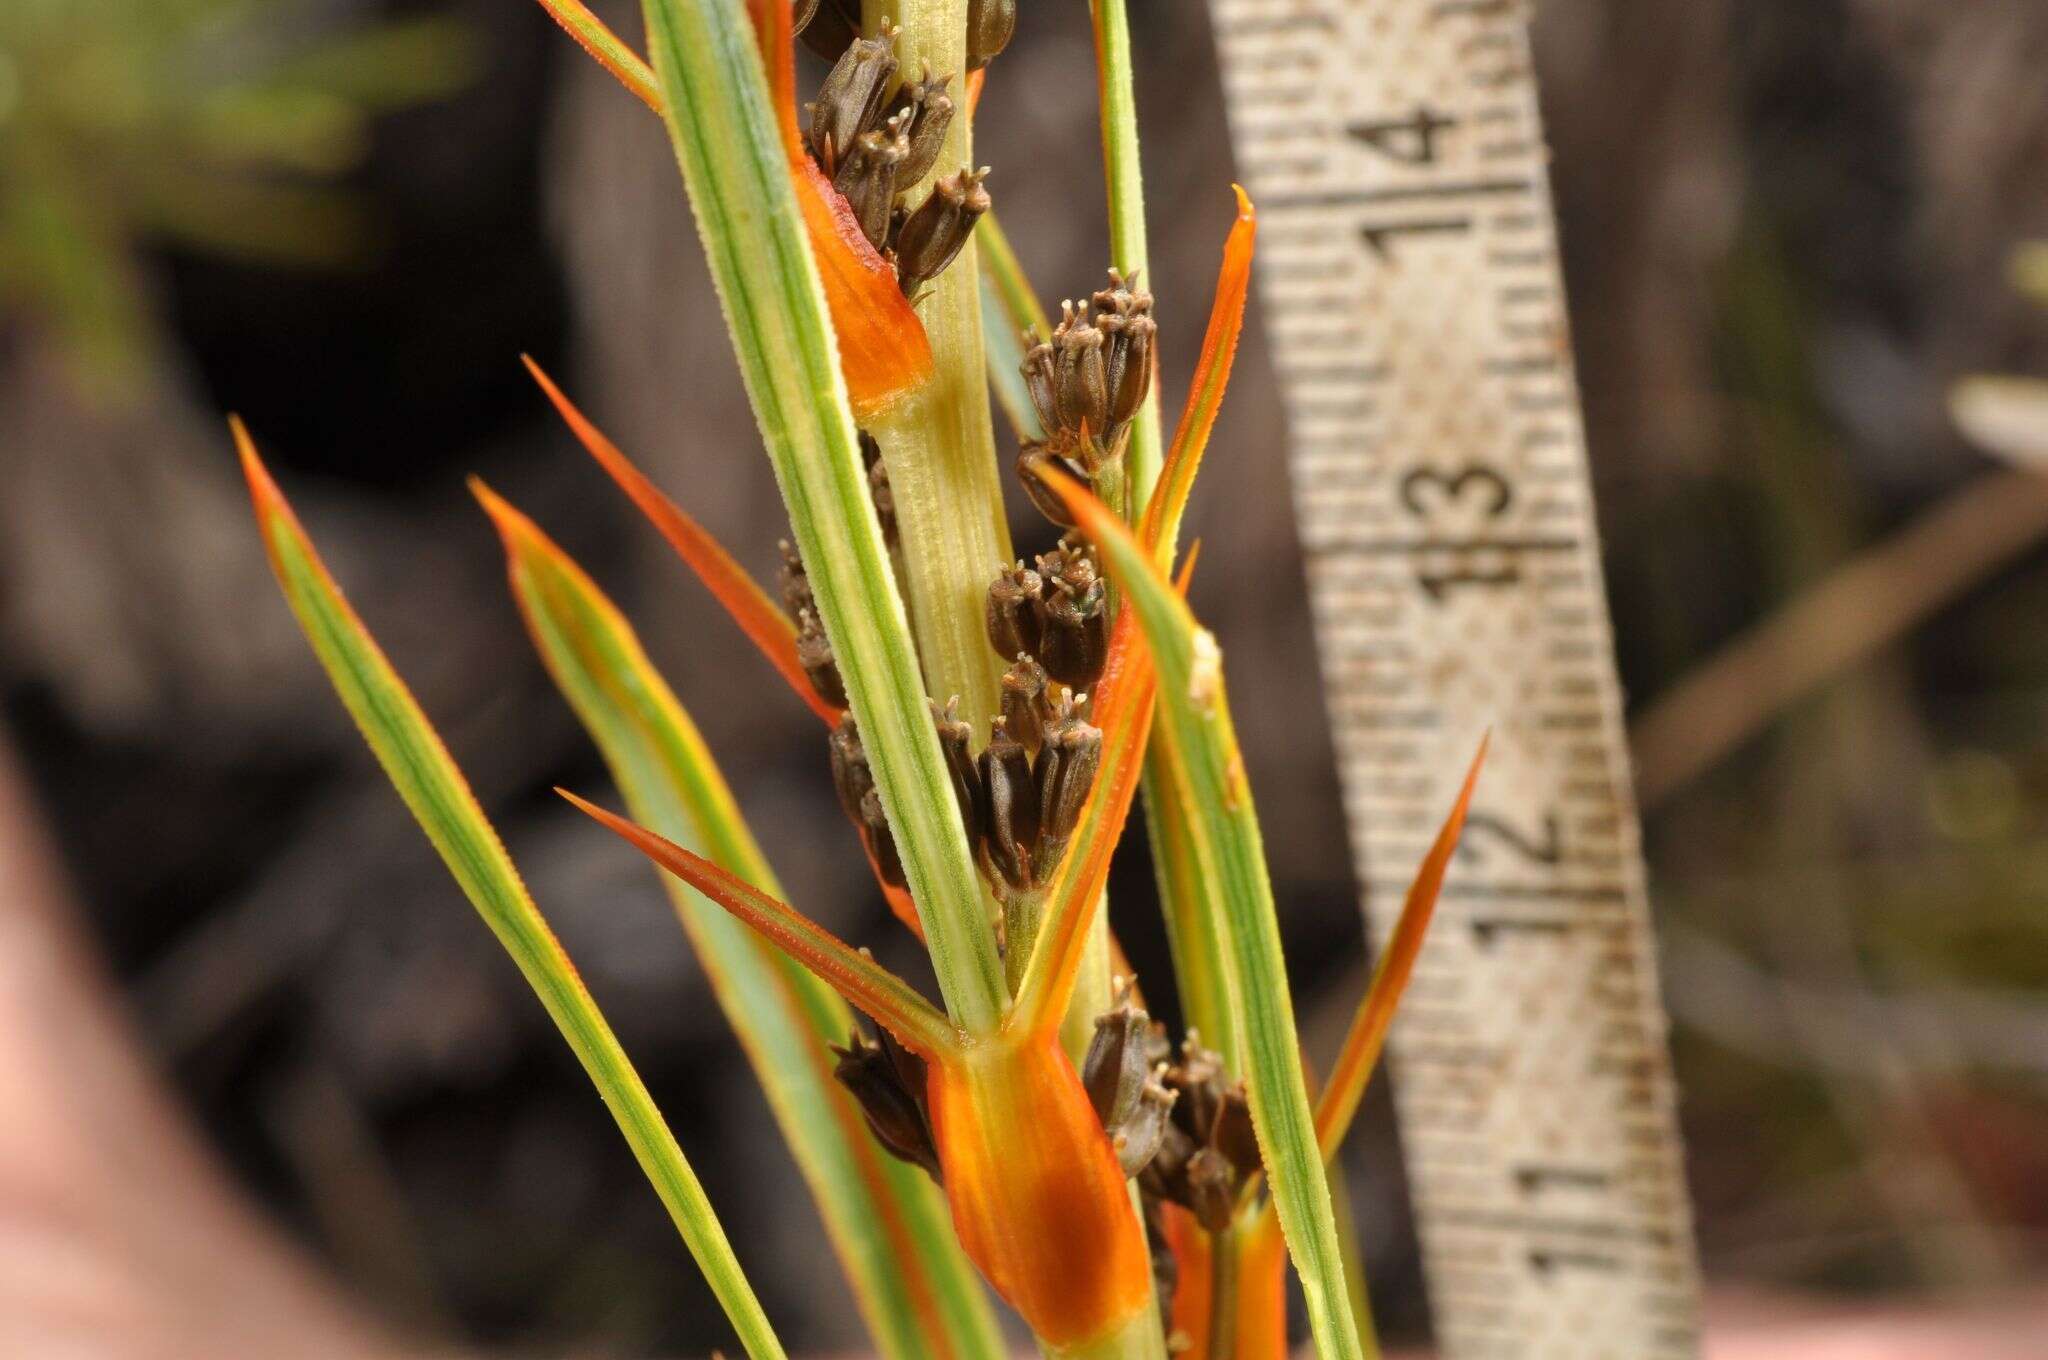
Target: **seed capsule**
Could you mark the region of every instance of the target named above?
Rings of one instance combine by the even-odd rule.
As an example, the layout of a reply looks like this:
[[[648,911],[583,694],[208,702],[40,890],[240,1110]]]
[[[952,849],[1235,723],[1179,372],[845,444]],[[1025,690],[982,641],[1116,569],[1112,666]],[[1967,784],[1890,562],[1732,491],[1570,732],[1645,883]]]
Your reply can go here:
[[[985,624],[990,643],[999,657],[1012,657],[1035,652],[1039,645],[1040,627],[1035,608],[1043,587],[1042,577],[1019,562],[997,576],[990,586],[985,603]]]
[[[1063,702],[1061,714],[1046,732],[1033,769],[1040,792],[1039,842],[1034,851],[1034,876],[1041,882],[1049,881],[1062,856],[1094,781],[1099,764],[1103,735],[1100,729],[1076,716],[1071,698]]]
[[[1091,1101],[1106,1130],[1113,1131],[1135,1112],[1142,1090],[1152,1071],[1146,1057],[1152,1022],[1146,1012],[1133,1004],[1130,980],[1118,978],[1114,1007],[1095,1018],[1093,1035],[1082,1066],[1082,1080]]]
[[[1053,551],[1038,558],[1038,570],[1050,585],[1063,586],[1075,595],[1091,591],[1101,577],[1093,545],[1072,532],[1063,537]]]
[[[910,154],[906,131],[907,115],[901,115],[876,130],[860,133],[840,163],[832,183],[845,198],[866,238],[879,250],[887,245],[895,192],[896,167]]]
[[[1042,428],[1050,439],[1062,430],[1057,396],[1058,382],[1058,365],[1055,349],[1051,343],[1042,341],[1033,342],[1028,331],[1024,337],[1029,347],[1020,366],[1027,390]]]
[[[1046,594],[1042,607],[1042,639],[1039,660],[1052,678],[1077,690],[1091,686],[1101,677],[1107,659],[1108,621],[1105,605],[1106,594],[1103,584],[1098,580],[1078,593],[1063,582]]]
[[[967,11],[967,48],[969,69],[977,69],[985,65],[1006,48],[1014,33],[1017,17],[1017,0],[969,0]]]
[[[1022,890],[1031,886],[1032,852],[1038,840],[1038,797],[1027,751],[1007,731],[1000,719],[995,725],[990,741],[977,760],[982,792],[982,838],[984,851],[995,874],[1012,889]]]
[[[1104,333],[1091,322],[1085,306],[1077,313],[1069,302],[1063,305],[1063,320],[1055,332],[1056,406],[1061,429],[1078,437],[1085,434],[1100,437],[1109,425],[1109,404]]]
[[[1136,1176],[1152,1161],[1163,1142],[1170,1123],[1170,1111],[1176,1099],[1175,1094],[1155,1080],[1148,1079],[1141,1089],[1138,1102],[1131,1114],[1112,1135],[1112,1144],[1126,1177]]]
[[[978,171],[964,170],[937,182],[924,200],[903,224],[896,243],[899,283],[907,294],[939,274],[956,258],[972,234],[976,222],[990,209],[991,200],[982,183],[989,170],[985,167]]]
[[[1053,491],[1040,474],[1040,468],[1055,467],[1092,490],[1092,479],[1082,470],[1064,458],[1051,454],[1043,443],[1027,443],[1021,448],[1015,467],[1021,486],[1032,503],[1047,519],[1064,528],[1074,528],[1074,518],[1062,499]]]
[[[890,1049],[903,1053],[884,1029],[879,1032],[880,1042],[871,1042],[857,1029],[852,1032],[847,1048],[831,1048],[837,1059],[833,1076],[854,1096],[872,1133],[885,1150],[902,1160],[918,1165],[936,1179],[939,1175],[938,1158],[922,1102],[922,1072],[916,1085],[906,1084],[903,1072]],[[922,1069],[923,1063],[910,1054],[901,1054]]]
[[[909,154],[897,169],[896,187],[900,191],[909,189],[930,172],[939,155],[957,108],[948,90],[951,75],[932,77],[927,66],[922,82],[905,82],[897,98],[898,106],[911,114],[908,130]]]
[[[846,816],[857,824],[861,823],[863,798],[874,788],[872,772],[852,716],[848,713],[842,717],[829,738],[830,769],[835,792]]]
[[[1180,1092],[1182,1098],[1176,1114],[1177,1121],[1200,1143],[1208,1143],[1226,1094],[1221,1055],[1202,1046],[1198,1035],[1192,1028],[1184,1038],[1179,1063],[1170,1068],[1166,1078],[1169,1085]]]
[[[1091,300],[1098,316],[1098,325],[1106,337],[1106,364],[1112,439],[1117,428],[1135,416],[1149,391],[1156,324],[1151,315],[1153,303],[1152,295],[1138,287],[1136,273],[1127,281],[1113,268],[1110,272],[1110,287],[1095,294]]]
[[[1241,1174],[1249,1175],[1261,1169],[1262,1162],[1243,1082],[1239,1082],[1226,1092],[1210,1132],[1209,1143],[1225,1156]]]
[[[814,688],[827,703],[840,708],[847,707],[847,696],[832,648],[816,612],[808,607],[798,612],[796,646],[797,658]]]
[[[942,710],[934,701],[931,706],[942,752],[952,781],[954,794],[971,845],[978,836],[981,820],[982,791],[980,777],[970,750],[973,731],[969,724],[957,716],[958,699],[956,695]]]
[[[907,886],[907,877],[877,790],[871,786],[862,797],[860,818],[864,841],[876,867],[877,874],[888,886],[900,888]]]
[[[840,161],[849,155],[862,133],[876,126],[898,69],[893,28],[874,39],[856,38],[845,48],[820,88],[817,100],[811,107],[809,146],[828,175],[833,175],[836,185]]]
[[[1006,671],[1001,681],[1001,713],[1006,730],[1036,756],[1041,747],[1046,727],[1053,717],[1049,694],[1049,680],[1044,670],[1027,654],[1019,654],[1018,659]]]

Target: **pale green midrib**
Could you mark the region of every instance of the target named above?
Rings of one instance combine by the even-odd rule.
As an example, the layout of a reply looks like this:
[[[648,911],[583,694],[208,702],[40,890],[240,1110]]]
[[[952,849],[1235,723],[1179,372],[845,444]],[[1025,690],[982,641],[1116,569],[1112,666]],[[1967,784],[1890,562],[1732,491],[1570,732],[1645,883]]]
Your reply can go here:
[[[363,647],[347,645],[354,633],[337,602],[306,583],[319,573],[305,549],[290,535],[274,527],[268,531],[288,576],[288,597],[349,710],[416,818],[534,991],[593,1080],[746,1349],[755,1360],[784,1360],[784,1353],[703,1190],[615,1037],[565,958],[541,946],[553,938],[524,890],[511,860],[465,791],[467,786],[433,743],[416,740],[425,718],[403,695],[402,682]],[[458,842],[445,828],[468,824],[472,835]]]
[[[734,0],[645,0],[653,64],[666,93],[667,118],[741,366],[826,626],[841,666],[887,814],[895,827],[949,1013],[965,1029],[987,1033],[999,1019],[1007,995],[982,906],[983,898],[925,704],[923,685],[867,489],[818,283],[801,227],[746,16]],[[756,221],[723,197],[739,181],[741,195],[767,206]],[[794,324],[782,308],[808,313],[814,324]],[[836,513],[820,514],[820,497],[831,502]],[[764,307],[757,289],[778,294]]]
[[[845,1139],[865,1135],[856,1120],[851,1126],[820,1079],[816,1046],[843,1041],[853,1021],[843,1001],[799,965],[668,874],[659,875],[707,965],[706,974],[749,1059],[850,1273],[859,1305],[884,1356],[999,1358],[1001,1341],[977,1281],[954,1243],[943,1205],[919,1172],[900,1173],[879,1155],[869,1162],[884,1178],[902,1221],[925,1253],[921,1261],[901,1263],[877,1223],[866,1169]],[[531,561],[525,571],[549,669],[604,755],[635,819],[675,841],[701,844],[719,864],[774,896],[784,895],[687,711],[657,679],[645,654],[615,630],[622,625],[586,603],[582,589]],[[958,1349],[924,1335],[905,1271],[912,1266],[927,1275]],[[589,659],[556,621],[571,612],[601,654]],[[607,706],[605,676],[616,684]],[[791,1023],[792,1004],[802,1019]]]

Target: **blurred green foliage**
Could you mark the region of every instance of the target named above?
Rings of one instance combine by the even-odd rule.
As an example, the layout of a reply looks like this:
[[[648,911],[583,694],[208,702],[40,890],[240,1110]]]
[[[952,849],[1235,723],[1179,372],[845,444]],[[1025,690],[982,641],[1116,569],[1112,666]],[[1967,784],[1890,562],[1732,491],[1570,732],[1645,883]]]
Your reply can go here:
[[[334,266],[364,257],[374,242],[366,210],[338,179],[362,163],[376,114],[443,96],[470,80],[477,63],[468,33],[452,19],[425,17],[337,26],[297,0],[3,0],[0,10],[0,333],[25,327],[56,347],[75,378],[101,397],[116,396],[146,370],[156,341],[138,249],[159,240],[254,260]]]

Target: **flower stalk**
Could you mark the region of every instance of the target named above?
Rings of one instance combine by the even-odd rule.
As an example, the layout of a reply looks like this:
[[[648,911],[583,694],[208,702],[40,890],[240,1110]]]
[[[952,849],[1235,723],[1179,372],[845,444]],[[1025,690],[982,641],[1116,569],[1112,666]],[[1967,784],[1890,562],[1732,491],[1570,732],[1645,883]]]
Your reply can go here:
[[[932,353],[932,378],[907,399],[867,422],[887,462],[903,544],[904,583],[929,693],[943,702],[958,697],[960,716],[984,742],[993,720],[1004,662],[989,652],[978,623],[981,597],[992,569],[1011,559],[987,388],[977,244],[970,238],[916,304]],[[900,71],[963,77],[968,67],[968,0],[867,0],[864,18],[870,35],[889,20],[899,28],[896,44]],[[944,177],[973,166],[972,118],[964,107],[952,120],[932,168],[907,193],[907,201],[918,202]]]

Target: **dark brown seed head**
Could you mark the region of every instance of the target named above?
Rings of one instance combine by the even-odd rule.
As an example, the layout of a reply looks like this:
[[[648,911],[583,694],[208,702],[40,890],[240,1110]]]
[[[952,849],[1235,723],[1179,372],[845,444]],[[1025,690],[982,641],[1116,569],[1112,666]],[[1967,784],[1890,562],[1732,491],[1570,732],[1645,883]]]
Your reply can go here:
[[[1036,652],[1039,640],[1039,623],[1035,610],[1044,585],[1037,573],[1019,562],[998,575],[990,585],[985,604],[985,622],[989,641],[999,657],[1010,658]]]
[[[957,716],[957,695],[942,709],[933,701],[931,707],[940,744],[969,842],[973,843],[979,834],[982,796],[980,778],[970,749],[973,733],[971,725]]]
[[[837,62],[858,36],[861,16],[859,0],[807,0],[809,12],[806,18],[806,0],[798,0],[795,30],[814,54],[829,63]]]
[[[1035,755],[1041,747],[1046,726],[1052,719],[1049,679],[1041,666],[1027,654],[1020,654],[1002,677],[1000,709],[1006,731]]]
[[[969,69],[976,69],[985,65],[1006,48],[1014,32],[1017,19],[1017,0],[969,0],[967,11],[968,32],[967,47]]]
[[[955,259],[972,234],[976,222],[989,210],[992,202],[982,183],[988,172],[986,166],[978,171],[965,170],[940,180],[902,226],[896,244],[899,284],[907,295],[942,272]]]
[[[1052,678],[1075,689],[1089,688],[1100,678],[1107,659],[1109,623],[1105,606],[1106,592],[1102,582],[1098,581],[1078,592],[1061,582],[1043,596],[1040,662]]]
[[[894,1046],[886,1031],[881,1031],[881,1043],[871,1042],[858,1030],[853,1031],[846,1048],[832,1048],[837,1060],[833,1076],[853,1095],[877,1141],[892,1155],[921,1167],[937,1179],[939,1168],[933,1140],[923,1107],[921,1086],[908,1086],[889,1049]]]
[[[911,114],[908,132],[910,150],[906,159],[898,166],[896,187],[900,191],[909,189],[930,172],[940,153],[946,133],[955,114],[955,104],[947,88],[952,77],[948,74],[933,78],[926,67],[924,80],[904,83],[897,97],[897,105]]]
[[[1045,733],[1033,770],[1040,792],[1040,839],[1035,851],[1034,874],[1041,881],[1048,881],[1057,867],[1093,784],[1099,765],[1103,735],[1101,730],[1077,716],[1072,697],[1062,701],[1060,713]]]
[[[862,797],[860,819],[863,838],[881,880],[893,887],[906,887],[907,879],[900,856],[880,800],[878,790],[871,786]]]
[[[816,691],[827,703],[840,708],[847,707],[847,698],[842,677],[838,669],[832,647],[815,610],[806,607],[798,612],[796,649],[798,660]]]
[[[1092,480],[1086,472],[1064,458],[1051,454],[1043,443],[1027,443],[1021,448],[1015,467],[1021,486],[1032,503],[1047,519],[1060,526],[1070,528],[1074,526],[1074,519],[1061,498],[1056,495],[1040,473],[1040,468],[1055,467],[1092,490]]]
[[[851,713],[843,716],[829,738],[830,767],[835,791],[844,813],[857,824],[862,821],[862,802],[873,786],[872,772]]]
[[[1038,797],[1027,750],[1007,732],[1000,719],[978,761],[982,795],[983,820],[981,829],[984,852],[997,876],[1014,891],[1031,887],[1032,853],[1038,839]]]
[[[834,178],[834,187],[845,197],[865,237],[879,250],[887,245],[894,201],[896,168],[909,154],[906,113],[890,120],[883,127],[858,134],[849,152],[841,160]]]
[[[895,46],[896,30],[887,30],[875,39],[854,38],[836,60],[813,105],[808,145],[827,173],[837,178],[840,162],[849,155],[862,133],[876,128],[898,68]]]

